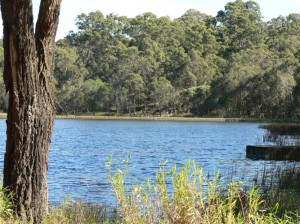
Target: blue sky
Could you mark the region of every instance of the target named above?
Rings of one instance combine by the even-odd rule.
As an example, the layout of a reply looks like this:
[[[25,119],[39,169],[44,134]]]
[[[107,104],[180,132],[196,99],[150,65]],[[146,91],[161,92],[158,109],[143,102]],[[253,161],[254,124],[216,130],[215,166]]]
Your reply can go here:
[[[75,22],[76,16],[82,13],[90,13],[88,12],[99,10],[105,15],[112,13],[132,17],[145,12],[152,12],[158,16],[169,16],[172,18],[179,18],[183,13],[189,9],[195,9],[207,14],[215,16],[220,9],[221,11],[229,0],[62,0],[62,5],[60,19],[57,35],[57,39],[62,38],[68,34],[70,30],[76,30]],[[262,14],[266,21],[281,15],[286,16],[291,13],[300,13],[300,0],[255,0],[260,5]],[[40,0],[33,0],[35,15],[37,15],[38,8]]]

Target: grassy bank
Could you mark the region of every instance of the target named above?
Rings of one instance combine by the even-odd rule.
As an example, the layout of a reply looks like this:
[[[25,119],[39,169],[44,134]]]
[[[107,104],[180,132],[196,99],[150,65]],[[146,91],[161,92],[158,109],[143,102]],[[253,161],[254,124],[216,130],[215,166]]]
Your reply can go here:
[[[149,121],[180,121],[201,122],[235,122],[252,121],[256,121],[253,119],[249,119],[249,120],[242,118],[216,118],[196,117],[180,117],[166,116],[158,117],[150,116],[152,117],[140,116],[107,116],[87,115],[57,115],[56,118],[61,119],[76,119],[97,120],[139,120],[144,121],[142,120]]]
[[[211,117],[184,117],[163,116],[159,117],[153,116],[132,116],[120,115],[122,116],[114,115],[87,115],[83,114],[85,115],[56,115],[55,117],[58,119],[72,119],[93,120],[130,120],[151,121],[180,121],[201,122],[233,122],[254,121],[258,121],[254,119],[237,118],[233,118]],[[4,119],[7,117],[6,113],[0,113],[0,118]]]
[[[94,120],[130,120],[153,121],[172,121],[195,122],[257,122],[280,123],[297,123],[300,121],[292,119],[293,120],[287,119],[262,119],[258,118],[236,117],[232,118],[220,117],[197,117],[181,115],[175,116],[165,116],[167,115],[159,116],[152,116],[128,115],[126,114],[122,115],[118,115],[110,113],[96,113],[94,114],[81,114],[75,115],[69,114],[71,115],[56,115],[56,119],[71,119]],[[8,118],[6,113],[0,113],[0,118],[4,119]]]
[[[57,120],[58,119],[72,119],[93,120],[131,120],[152,121],[174,121],[195,122],[232,122],[259,121],[255,119],[237,118],[232,118],[210,117],[199,117],[169,116],[132,116],[122,115],[100,114],[92,115],[88,114],[84,114],[82,115],[56,115]],[[0,118],[4,119],[8,118],[6,113],[0,113]]]
[[[123,114],[125,115],[119,115],[108,113],[98,113],[94,114],[90,114],[70,115],[56,115],[56,118],[61,119],[75,119],[98,120],[135,120],[158,121],[174,121],[207,122],[250,122],[273,123],[299,123],[299,120],[293,119],[275,119],[244,117],[198,117],[181,115],[175,116],[168,116],[164,115],[160,116],[154,116],[132,115]]]

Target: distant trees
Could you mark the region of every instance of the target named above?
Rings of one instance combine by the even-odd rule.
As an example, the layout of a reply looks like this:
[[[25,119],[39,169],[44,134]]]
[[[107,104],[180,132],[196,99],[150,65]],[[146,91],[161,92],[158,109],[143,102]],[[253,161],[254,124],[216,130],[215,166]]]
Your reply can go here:
[[[227,116],[282,117],[300,117],[300,77],[299,73],[300,39],[300,14],[292,14],[285,17],[280,16],[267,22],[263,21],[259,6],[256,2],[237,0],[225,5],[224,9],[219,11],[217,16],[213,17],[192,9],[187,11],[179,18],[172,20],[168,17],[158,17],[152,13],[145,13],[132,18],[110,14],[105,16],[99,11],[78,15],[76,23],[79,32],[72,32],[62,40],[57,41],[55,54],[56,64],[55,70],[56,86],[56,106],[58,113],[73,113],[107,111],[121,113],[151,115],[157,113],[187,113],[192,115]],[[6,98],[0,93],[0,107],[5,111]]]

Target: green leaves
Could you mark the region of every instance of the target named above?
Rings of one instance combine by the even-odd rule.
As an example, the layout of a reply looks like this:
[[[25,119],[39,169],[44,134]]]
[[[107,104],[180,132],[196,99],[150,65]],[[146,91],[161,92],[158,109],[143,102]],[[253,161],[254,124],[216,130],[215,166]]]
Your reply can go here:
[[[275,18],[268,22],[263,22],[258,3],[251,1],[237,0],[226,4],[216,17],[212,17],[193,9],[187,11],[179,18],[172,20],[168,17],[158,17],[152,13],[145,13],[132,18],[110,14],[105,16],[99,11],[79,15],[77,19],[78,33],[71,32],[64,40],[57,41],[55,76],[56,74],[57,102],[58,113],[67,113],[107,111],[113,112],[146,115],[160,113],[184,114],[217,116],[298,116],[300,109],[299,97],[300,43],[300,15],[296,14]],[[203,85],[207,90],[198,89]]]
[[[218,12],[217,18],[219,23],[218,28],[222,36],[223,44],[227,47],[224,53],[228,54],[249,48],[254,46],[259,45],[263,42],[265,38],[264,25],[260,11],[259,5],[256,2],[252,1],[243,2],[242,0],[236,0],[235,2],[231,2],[227,3],[224,10]]]

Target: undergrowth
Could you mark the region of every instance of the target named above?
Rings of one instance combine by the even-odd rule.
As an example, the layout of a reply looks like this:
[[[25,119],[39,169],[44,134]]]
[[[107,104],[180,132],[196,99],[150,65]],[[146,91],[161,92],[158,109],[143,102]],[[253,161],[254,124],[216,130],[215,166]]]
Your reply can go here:
[[[228,224],[245,223],[299,223],[299,218],[298,214],[291,214],[285,213],[279,216],[277,212],[280,206],[278,203],[272,208],[268,207],[260,195],[258,187],[252,187],[249,191],[245,191],[242,182],[233,182],[225,186],[221,185],[221,179],[219,174],[217,173],[212,181],[208,180],[203,174],[203,170],[193,161],[187,161],[182,168],[178,170],[175,164],[169,172],[165,170],[164,166],[161,166],[160,170],[156,175],[156,180],[152,183],[149,178],[145,184],[135,185],[130,189],[126,189],[126,177],[128,173],[128,161],[125,161],[125,167],[123,170],[119,169],[112,174],[111,167],[111,158],[107,163],[109,179],[117,198],[119,215],[124,223],[197,223],[224,223]],[[167,183],[172,183],[169,187]]]
[[[44,224],[66,223],[71,224],[88,223],[86,224],[107,223],[116,223],[118,220],[117,214],[114,208],[107,206],[103,206],[95,204],[90,203],[86,203],[79,200],[73,201],[68,197],[60,206],[52,207],[50,209],[50,213],[44,222]]]
[[[276,204],[280,204],[277,213],[281,216],[287,212],[290,214],[295,214],[299,212],[300,206],[300,168],[297,163],[290,163],[287,165],[282,165],[278,167],[274,167],[269,169],[264,169],[263,173],[258,174],[256,178],[258,181],[257,186],[259,187],[261,196],[266,202],[269,207],[276,206]]]

